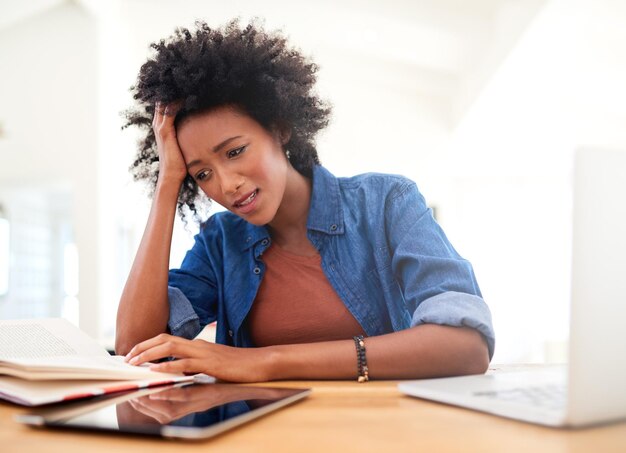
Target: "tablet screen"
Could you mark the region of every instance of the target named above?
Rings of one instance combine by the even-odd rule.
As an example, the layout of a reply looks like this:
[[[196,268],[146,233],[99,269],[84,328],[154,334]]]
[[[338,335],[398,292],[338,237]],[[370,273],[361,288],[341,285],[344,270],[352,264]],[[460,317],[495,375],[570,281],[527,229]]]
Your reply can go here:
[[[57,409],[49,409],[22,416],[17,420],[33,425],[63,428],[90,429],[159,436],[197,439],[210,437],[306,397],[310,393],[310,389],[298,389],[244,386],[229,384],[179,384],[179,385],[148,389],[96,400]]]

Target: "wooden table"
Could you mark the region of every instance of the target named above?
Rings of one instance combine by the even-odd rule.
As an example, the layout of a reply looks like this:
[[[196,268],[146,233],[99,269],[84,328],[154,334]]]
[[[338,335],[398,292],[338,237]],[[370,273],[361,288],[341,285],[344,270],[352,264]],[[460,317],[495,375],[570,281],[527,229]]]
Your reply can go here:
[[[563,430],[541,427],[404,396],[398,392],[394,381],[376,381],[365,383],[327,381],[323,382],[280,382],[265,385],[289,387],[313,387],[313,393],[303,401],[210,440],[191,442],[155,439],[151,438],[29,428],[14,422],[13,416],[28,410],[11,404],[0,402],[0,451],[4,453],[14,452],[63,453],[131,452],[244,451],[303,452],[311,451],[348,453],[373,451],[386,453],[423,451],[429,453],[475,451],[480,452],[582,452],[587,453],[626,452],[626,422],[580,430]]]

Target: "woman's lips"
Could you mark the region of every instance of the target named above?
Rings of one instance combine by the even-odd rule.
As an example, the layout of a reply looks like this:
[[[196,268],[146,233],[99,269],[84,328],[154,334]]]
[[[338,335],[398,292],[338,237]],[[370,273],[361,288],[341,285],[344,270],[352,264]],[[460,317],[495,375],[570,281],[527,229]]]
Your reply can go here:
[[[246,214],[252,211],[256,207],[259,190],[260,189],[256,189],[236,202],[233,206],[237,211],[243,214]]]

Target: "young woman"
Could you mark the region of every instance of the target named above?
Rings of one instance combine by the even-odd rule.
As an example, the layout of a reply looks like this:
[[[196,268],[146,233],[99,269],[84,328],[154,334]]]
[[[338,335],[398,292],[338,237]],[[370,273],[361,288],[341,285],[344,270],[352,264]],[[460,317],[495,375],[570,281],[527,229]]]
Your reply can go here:
[[[151,367],[160,371],[208,374],[224,380],[245,382],[284,379],[322,379],[415,378],[484,373],[495,348],[490,313],[481,295],[470,264],[458,255],[434,219],[413,182],[403,177],[375,173],[338,179],[320,165],[314,144],[315,134],[327,125],[330,109],[313,92],[317,67],[288,45],[280,33],[267,33],[254,22],[242,29],[235,20],[219,30],[198,22],[196,30],[179,29],[171,38],[153,45],[156,55],[142,66],[133,94],[140,107],[128,113],[128,124],[145,128],[146,134],[133,168],[135,178],[154,181],[153,203],[145,232],[119,304],[116,348],[132,365],[173,357]],[[175,211],[197,215],[196,203],[203,196],[227,208],[204,222],[180,268],[167,272]],[[194,339],[206,324],[217,320],[216,344]]]

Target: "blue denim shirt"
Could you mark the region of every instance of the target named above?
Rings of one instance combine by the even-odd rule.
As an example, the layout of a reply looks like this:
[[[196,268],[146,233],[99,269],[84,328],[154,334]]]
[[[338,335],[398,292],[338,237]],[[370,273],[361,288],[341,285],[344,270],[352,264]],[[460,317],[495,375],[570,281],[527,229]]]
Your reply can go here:
[[[308,238],[321,255],[323,270],[333,288],[368,336],[380,335],[427,323],[454,326],[467,326],[478,330],[485,339],[492,358],[495,341],[490,312],[482,298],[471,264],[456,252],[437,223],[413,181],[400,176],[369,173],[348,178],[337,178],[322,166],[316,166],[313,171],[311,200],[307,224]],[[244,347],[254,347],[245,320],[254,301],[265,271],[262,254],[272,243],[267,227],[253,225],[229,212],[220,212],[209,218],[195,238],[195,244],[187,253],[179,269],[170,270],[168,292],[170,307],[169,329],[172,334],[187,338],[194,338],[206,324],[217,320],[216,342],[223,344]]]

